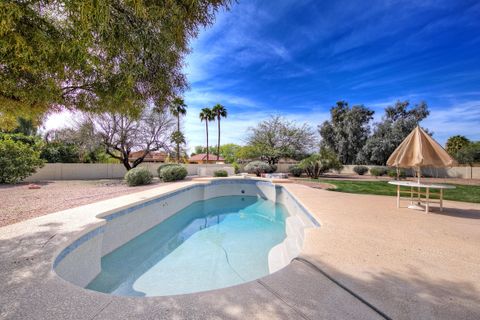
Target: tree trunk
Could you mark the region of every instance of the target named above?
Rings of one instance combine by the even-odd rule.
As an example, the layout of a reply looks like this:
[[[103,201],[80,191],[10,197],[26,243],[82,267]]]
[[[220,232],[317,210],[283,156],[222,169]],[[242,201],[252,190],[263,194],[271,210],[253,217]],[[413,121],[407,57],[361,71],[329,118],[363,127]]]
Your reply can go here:
[[[215,160],[219,161],[220,147],[220,115],[218,118],[218,136],[217,153],[217,159]]]
[[[180,144],[177,140],[177,162],[179,165],[180,161]],[[180,114],[178,114],[177,119],[177,132],[180,132]]]
[[[206,121],[206,145],[207,149],[206,152],[207,156],[206,159],[206,163],[208,166],[209,156],[209,152],[208,135],[208,118]]]
[[[122,160],[122,162],[127,171],[131,170],[132,168],[130,164],[128,159],[128,155],[125,156],[125,153],[124,156]]]

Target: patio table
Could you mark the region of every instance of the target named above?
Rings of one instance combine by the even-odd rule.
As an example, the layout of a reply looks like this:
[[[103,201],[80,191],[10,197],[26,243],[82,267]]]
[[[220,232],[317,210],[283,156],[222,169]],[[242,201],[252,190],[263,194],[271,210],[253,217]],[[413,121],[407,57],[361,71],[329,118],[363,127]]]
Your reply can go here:
[[[448,189],[455,189],[455,186],[440,184],[432,184],[422,183],[410,181],[390,181],[387,183],[397,186],[397,208],[400,208],[401,193],[410,193],[410,204],[409,208],[416,209],[419,207],[414,204],[414,195],[417,196],[416,200],[419,204],[421,203],[425,204],[425,212],[428,213],[430,204],[436,202],[430,196],[433,194],[439,194],[439,201],[440,211],[443,211],[443,190]],[[410,187],[410,191],[401,190],[402,186],[406,187]],[[431,193],[429,189],[435,189],[440,191],[437,193]],[[426,189],[425,192],[421,192],[421,189]],[[425,198],[420,197],[424,194]],[[418,190],[414,190],[415,187]]]

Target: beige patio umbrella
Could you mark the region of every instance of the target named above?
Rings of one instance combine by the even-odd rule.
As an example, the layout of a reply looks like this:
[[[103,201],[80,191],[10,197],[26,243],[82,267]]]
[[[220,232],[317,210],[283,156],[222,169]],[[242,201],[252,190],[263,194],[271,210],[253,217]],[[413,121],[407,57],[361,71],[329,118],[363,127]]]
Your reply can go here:
[[[446,167],[453,166],[455,162],[442,146],[435,141],[431,136],[418,126],[404,139],[404,140],[396,149],[392,154],[387,161],[387,165],[391,166],[407,168],[415,168],[418,175],[418,183],[420,180],[420,167]]]

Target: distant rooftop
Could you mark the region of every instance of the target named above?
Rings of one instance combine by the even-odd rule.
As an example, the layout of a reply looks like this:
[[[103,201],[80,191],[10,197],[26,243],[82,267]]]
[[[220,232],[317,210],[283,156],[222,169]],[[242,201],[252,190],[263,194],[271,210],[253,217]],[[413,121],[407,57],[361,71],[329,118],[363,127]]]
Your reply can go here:
[[[197,154],[189,158],[189,161],[206,161],[207,159],[207,154],[203,153],[199,154]],[[215,155],[209,154],[208,159],[208,161],[215,161],[217,160],[217,156]],[[222,156],[218,157],[218,161],[223,161],[225,160]]]

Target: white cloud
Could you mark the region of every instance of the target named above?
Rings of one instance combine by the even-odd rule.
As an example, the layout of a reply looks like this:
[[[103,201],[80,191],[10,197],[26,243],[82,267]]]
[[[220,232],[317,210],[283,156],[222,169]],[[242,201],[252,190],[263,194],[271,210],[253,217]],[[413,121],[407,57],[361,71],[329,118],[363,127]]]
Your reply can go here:
[[[472,140],[480,140],[480,100],[476,101],[473,101],[458,103],[452,106],[445,108],[432,110],[428,118],[422,122],[422,125],[432,130],[434,134],[434,138],[443,145],[450,136],[457,135],[463,135]]]

